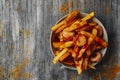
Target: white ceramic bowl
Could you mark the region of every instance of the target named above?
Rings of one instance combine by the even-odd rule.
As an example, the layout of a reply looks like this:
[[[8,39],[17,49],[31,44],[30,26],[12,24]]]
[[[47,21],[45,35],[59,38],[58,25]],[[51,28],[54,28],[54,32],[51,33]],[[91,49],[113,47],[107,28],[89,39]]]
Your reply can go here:
[[[106,31],[102,23],[101,23],[95,16],[92,20],[102,27],[103,31],[103,38],[107,43],[108,41],[108,36]],[[51,51],[53,56],[55,57],[54,53],[54,49],[52,44],[53,40],[52,42],[52,38],[54,34],[51,30],[50,39],[50,45]],[[60,62],[58,63],[60,63],[66,68],[73,69],[71,70],[76,70],[76,68],[71,66],[69,66]],[[106,52],[107,48],[105,48],[101,50],[100,51],[102,55],[103,58]],[[89,14],[81,12],[80,13],[79,15],[83,17],[84,17]],[[57,21],[56,24],[58,23],[66,17],[69,15],[66,15],[64,16]],[[94,65],[98,64],[96,63],[92,64]]]

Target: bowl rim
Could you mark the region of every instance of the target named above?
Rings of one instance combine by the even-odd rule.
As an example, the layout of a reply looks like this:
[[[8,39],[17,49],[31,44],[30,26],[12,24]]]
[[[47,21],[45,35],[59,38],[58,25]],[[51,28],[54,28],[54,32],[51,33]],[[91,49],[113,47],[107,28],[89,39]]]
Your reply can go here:
[[[101,23],[99,19],[94,16],[92,20],[101,26],[103,30],[103,35],[102,39],[104,39],[108,44],[108,35],[106,30],[102,23]],[[94,65],[94,66],[101,62],[103,58],[104,57],[107,50],[107,47],[101,50],[100,51],[102,55],[102,58],[100,62],[92,64]],[[53,32],[51,30],[50,35],[50,49],[53,56],[55,57],[52,46],[52,34]],[[66,68],[74,70],[78,70],[74,67],[70,66],[68,66],[60,62],[57,63],[59,63]],[[68,16],[68,14],[65,15],[58,20],[55,24],[56,25],[57,24],[62,20]],[[78,13],[83,16],[89,15],[87,14],[89,13],[82,12]]]

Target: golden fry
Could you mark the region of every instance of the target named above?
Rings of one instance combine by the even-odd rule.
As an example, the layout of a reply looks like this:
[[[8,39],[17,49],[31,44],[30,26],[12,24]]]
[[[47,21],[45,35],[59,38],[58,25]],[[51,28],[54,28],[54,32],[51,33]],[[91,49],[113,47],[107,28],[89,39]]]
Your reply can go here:
[[[81,74],[83,70],[82,69],[83,58],[80,59],[82,60],[76,61],[75,62],[78,73],[79,74]]]
[[[94,12],[91,12],[91,13],[87,15],[87,16],[82,19],[82,21],[86,21],[92,18],[93,16],[94,18]]]
[[[92,69],[97,69],[90,63],[89,62],[88,67]]]
[[[63,36],[61,31],[59,34],[59,38],[62,43],[63,40]]]
[[[86,70],[88,66],[88,59],[91,54],[91,51],[89,46],[88,49],[86,51],[87,56],[83,59],[83,69]]]
[[[70,55],[70,52],[69,51],[67,52],[63,55],[62,56],[59,60],[62,61]]]
[[[80,11],[78,10],[76,10],[70,13],[69,14],[65,19],[54,26],[52,27],[52,31],[55,31],[56,30],[63,25],[71,21],[76,18]]]
[[[91,30],[92,27],[88,25],[84,26],[83,27],[76,30],[74,30],[78,32],[83,31],[87,31]]]
[[[108,46],[107,42],[100,38],[90,33],[85,31],[81,31],[80,34],[82,34],[88,37],[92,37],[97,43],[101,44],[104,48]]]
[[[59,23],[52,27],[52,31],[54,31],[60,27],[66,22],[64,20],[60,22]]]
[[[73,45],[73,41],[68,41],[66,42],[58,47],[63,48],[71,47]]]
[[[70,52],[71,50],[71,54],[75,61],[77,57],[77,53],[79,52],[79,47],[77,46],[76,45],[73,49],[73,51],[71,48]]]
[[[55,55],[55,58],[53,59],[53,63],[56,64],[63,54],[65,54],[68,50],[68,48],[63,49],[56,57]]]
[[[78,21],[74,22],[71,26],[66,28],[66,30],[70,32],[71,31],[75,30],[85,25],[86,24],[88,23],[86,21],[76,20]]]
[[[63,25],[57,29],[55,33],[57,33],[61,32],[64,28],[68,26],[69,25],[64,24],[66,25]]]
[[[75,10],[70,13],[69,14],[67,18],[65,19],[68,23],[69,22],[73,20],[77,17],[80,12],[80,10],[78,9],[76,10]]]
[[[83,70],[86,70],[88,65],[88,57],[87,57],[83,59],[83,64],[82,67],[83,65]]]
[[[90,22],[89,25],[90,26],[96,26],[98,24],[94,22]]]
[[[75,22],[76,20],[76,19],[72,21],[67,23],[68,24],[65,24],[57,29],[55,33],[59,33],[60,32],[65,28],[69,26]]]
[[[71,49],[71,54],[74,59],[76,58],[76,53],[72,50]]]
[[[56,51],[55,54],[56,57],[60,52],[61,51]]]
[[[82,19],[78,20],[73,24],[69,27],[68,26],[67,31],[72,31],[77,29],[85,25],[86,24],[88,23],[86,21],[90,19],[94,16],[94,12],[91,12],[91,13],[87,15],[87,16]]]
[[[104,47],[96,43],[93,43],[91,46],[91,52],[95,52],[93,51],[101,49]]]
[[[88,49],[86,51],[87,56],[90,56],[91,55],[91,51],[89,46]]]
[[[59,48],[61,44],[61,42],[53,42],[53,46],[56,48]]]

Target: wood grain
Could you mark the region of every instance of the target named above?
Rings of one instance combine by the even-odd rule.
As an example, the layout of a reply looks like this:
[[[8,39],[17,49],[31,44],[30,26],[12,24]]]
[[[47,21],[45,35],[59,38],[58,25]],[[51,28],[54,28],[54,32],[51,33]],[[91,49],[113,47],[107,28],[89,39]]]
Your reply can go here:
[[[15,79],[20,80],[25,80],[23,79],[32,80],[96,80],[109,79],[110,73],[112,73],[113,68],[115,64],[120,65],[120,61],[119,60],[120,56],[119,51],[120,53],[120,31],[119,33],[120,27],[120,1],[118,0],[0,0],[0,56],[0,67],[2,67],[2,73],[4,73],[4,77],[0,75],[0,80],[4,79],[13,80]],[[83,12],[89,12],[93,11],[95,12],[95,16],[102,22],[106,29],[108,34],[109,42],[109,46],[106,54],[102,61],[97,65],[96,66],[97,70],[88,70],[84,72],[80,75],[77,75],[77,71],[72,70],[65,68],[60,64],[53,65],[52,61],[53,57],[50,48],[50,34],[51,28],[56,22],[61,17],[75,9],[79,9]],[[30,60],[29,61],[25,68],[19,69],[23,71],[21,71],[21,75],[18,76],[18,78],[14,78],[11,74],[11,73],[16,66],[17,65],[25,63],[26,59]],[[32,75],[32,77],[27,76],[26,79],[23,75],[24,73],[28,73]],[[119,73],[118,75],[117,75],[112,78],[116,80],[120,79]],[[106,72],[104,70],[107,66]],[[104,75],[102,73],[107,73]],[[63,8],[64,5],[64,10]]]

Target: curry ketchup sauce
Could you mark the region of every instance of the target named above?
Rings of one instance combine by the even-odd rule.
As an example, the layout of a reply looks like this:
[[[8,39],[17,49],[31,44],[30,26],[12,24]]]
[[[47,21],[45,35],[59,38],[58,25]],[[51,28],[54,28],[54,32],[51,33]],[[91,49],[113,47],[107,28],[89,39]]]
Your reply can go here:
[[[62,63],[68,66],[75,67],[76,66],[73,58],[70,54],[68,57],[64,59],[61,63]]]

